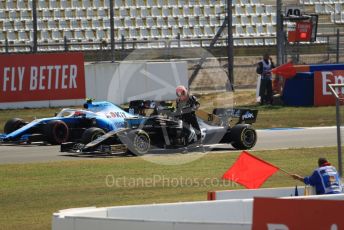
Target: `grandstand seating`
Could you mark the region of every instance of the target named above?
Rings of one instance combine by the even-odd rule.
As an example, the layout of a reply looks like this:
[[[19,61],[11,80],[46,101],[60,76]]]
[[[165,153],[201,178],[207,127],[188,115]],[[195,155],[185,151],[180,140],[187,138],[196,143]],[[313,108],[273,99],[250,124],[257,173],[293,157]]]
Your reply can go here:
[[[123,35],[127,42],[133,40],[139,41],[155,39],[175,39],[179,33],[181,39],[191,39],[204,38],[208,39],[214,36],[217,30],[221,26],[226,14],[226,0],[114,0],[115,28],[115,39],[120,41]],[[109,0],[37,0],[37,8],[39,37],[39,42],[47,43],[56,42],[62,42],[65,35],[70,41],[99,42],[105,39],[108,43],[110,38]],[[274,6],[262,4],[262,0],[233,0],[233,24],[234,38],[239,38],[243,41],[236,41],[234,45],[264,45],[263,36],[274,36],[276,32],[276,16]],[[12,44],[31,44],[33,27],[32,18],[32,0],[0,0],[0,25],[2,29],[0,35],[0,42],[4,43],[6,37]],[[342,11],[344,0],[300,0],[300,3],[310,6],[314,6],[314,12],[321,14],[331,14],[331,19],[335,22],[344,23],[344,15]],[[275,39],[269,39],[273,43]],[[140,47],[148,47],[144,45]]]

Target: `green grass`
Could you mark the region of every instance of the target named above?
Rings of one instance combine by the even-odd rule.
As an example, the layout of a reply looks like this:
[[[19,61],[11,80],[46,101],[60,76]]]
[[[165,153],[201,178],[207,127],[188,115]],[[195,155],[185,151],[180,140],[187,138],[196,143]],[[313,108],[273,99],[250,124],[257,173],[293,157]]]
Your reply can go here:
[[[226,189],[237,189],[242,187],[229,183],[223,184],[219,178],[232,164],[238,156],[238,152],[210,154],[188,164],[173,166],[169,166],[151,163],[140,158],[117,158],[88,161],[85,160],[47,163],[0,165],[0,229],[33,229],[50,229],[52,213],[61,209],[90,206],[107,206],[150,203],[188,201],[205,200],[207,191]],[[252,152],[256,155],[288,171],[303,175],[310,174],[315,167],[318,157],[322,156],[327,157],[331,162],[336,162],[336,148],[298,149],[271,151],[262,151]],[[265,183],[263,187],[293,186],[300,183],[293,180],[282,173],[278,172]],[[107,175],[109,179],[108,183],[112,185],[112,178],[123,178],[118,180],[118,186],[107,186],[106,181]],[[181,159],[186,155],[174,155],[170,157],[177,161]],[[139,180],[144,178],[146,185],[140,180],[136,186],[132,180]],[[160,180],[156,180],[155,184],[150,180],[159,176]]]

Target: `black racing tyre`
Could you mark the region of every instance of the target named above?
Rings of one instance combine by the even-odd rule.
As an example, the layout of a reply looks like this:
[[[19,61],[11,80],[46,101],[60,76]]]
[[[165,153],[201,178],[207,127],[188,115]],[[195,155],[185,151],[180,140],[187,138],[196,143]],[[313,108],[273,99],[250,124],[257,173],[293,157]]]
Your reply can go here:
[[[245,124],[239,124],[234,126],[231,130],[231,145],[235,148],[239,150],[243,150],[250,149],[254,147],[257,141],[257,134],[255,130],[251,125]]]
[[[145,131],[141,130],[133,130],[128,133],[129,143],[127,143],[127,152],[125,152],[129,155],[138,156],[146,155],[144,154],[148,153],[151,147],[151,141],[149,136]]]
[[[5,123],[4,130],[4,132],[7,134],[11,133],[17,130],[27,124],[23,119],[17,118],[13,118],[9,120]]]
[[[81,139],[83,144],[87,144],[91,142],[99,137],[104,135],[105,133],[106,132],[102,129],[96,127],[93,127],[86,129],[82,135],[82,137]]]
[[[45,135],[46,139],[49,143],[53,145],[57,145],[61,144],[65,142],[69,139],[69,129],[66,123],[60,120],[54,120],[49,122],[44,126],[43,131]]]

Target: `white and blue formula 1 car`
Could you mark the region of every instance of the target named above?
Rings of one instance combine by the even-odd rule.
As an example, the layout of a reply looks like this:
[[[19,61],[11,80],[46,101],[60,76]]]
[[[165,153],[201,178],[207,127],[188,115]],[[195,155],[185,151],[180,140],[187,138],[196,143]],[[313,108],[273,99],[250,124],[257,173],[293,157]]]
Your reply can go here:
[[[181,149],[199,147],[193,138],[195,135],[195,130],[191,127],[187,125],[179,118],[180,114],[176,112],[170,107],[163,106],[158,102],[154,102],[154,106],[147,106],[151,108],[155,107],[154,112],[149,116],[141,116],[137,118],[126,118],[125,128],[109,132],[102,136],[95,138],[89,143],[85,142],[81,143],[70,142],[61,144],[60,152],[89,153],[112,153],[124,151],[125,154],[139,156],[155,150],[162,152],[169,149]],[[256,121],[258,111],[249,109],[231,109],[217,108],[210,114],[201,110],[196,111],[198,121],[202,134],[202,141],[201,145],[230,144],[236,149],[250,149],[255,146],[257,139],[257,135],[255,129],[250,125]],[[232,118],[238,118],[238,121],[232,128],[228,122]]]
[[[96,102],[92,102],[92,100],[88,100],[84,105],[84,109],[62,109],[56,116],[48,118],[37,119],[30,122],[26,122],[19,118],[13,118],[6,122],[4,128],[4,134],[0,134],[0,143],[13,143],[18,144],[22,143],[43,142],[54,145],[63,143],[69,141],[75,141],[84,143],[88,143],[93,140],[98,136],[101,136],[107,132],[123,128],[125,125],[125,119],[138,117],[127,112],[121,108],[109,102],[104,101]]]

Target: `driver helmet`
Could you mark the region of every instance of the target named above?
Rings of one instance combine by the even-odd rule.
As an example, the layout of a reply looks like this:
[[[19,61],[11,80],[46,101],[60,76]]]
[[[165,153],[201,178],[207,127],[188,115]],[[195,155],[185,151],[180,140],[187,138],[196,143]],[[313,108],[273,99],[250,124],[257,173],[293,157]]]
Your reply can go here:
[[[179,85],[181,86],[177,86],[176,91],[177,98],[182,101],[186,101],[188,98],[188,92],[185,86]]]

